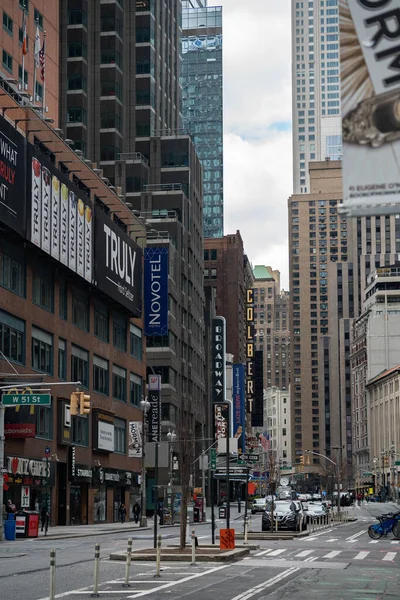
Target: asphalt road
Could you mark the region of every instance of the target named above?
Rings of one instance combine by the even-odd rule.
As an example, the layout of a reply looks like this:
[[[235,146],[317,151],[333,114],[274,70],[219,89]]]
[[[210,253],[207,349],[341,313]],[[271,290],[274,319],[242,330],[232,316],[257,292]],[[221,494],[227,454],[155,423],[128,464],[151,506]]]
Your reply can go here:
[[[393,504],[372,504],[355,508],[356,522],[317,532],[306,538],[289,541],[259,541],[260,548],[243,560],[227,565],[219,563],[191,565],[187,563],[162,563],[161,578],[155,578],[155,563],[133,563],[131,571],[131,588],[123,588],[124,563],[108,561],[109,552],[125,550],[128,537],[132,536],[135,548],[152,546],[152,532],[148,531],[65,540],[23,540],[1,544],[0,549],[0,600],[46,600],[49,593],[49,551],[53,546],[56,550],[56,598],[76,600],[90,596],[92,591],[94,544],[101,543],[100,578],[100,597],[117,599],[148,597],[153,600],[169,597],[176,600],[190,597],[194,600],[261,600],[267,597],[274,600],[296,599],[301,600],[396,600],[400,598],[400,542],[392,537],[375,541],[369,538],[366,532],[373,515],[395,509]],[[164,544],[177,543],[180,530],[176,527],[162,530]],[[211,533],[209,525],[195,526],[200,545],[210,542]],[[252,529],[261,531],[261,515],[253,518]],[[242,521],[233,521],[233,526],[240,530]]]

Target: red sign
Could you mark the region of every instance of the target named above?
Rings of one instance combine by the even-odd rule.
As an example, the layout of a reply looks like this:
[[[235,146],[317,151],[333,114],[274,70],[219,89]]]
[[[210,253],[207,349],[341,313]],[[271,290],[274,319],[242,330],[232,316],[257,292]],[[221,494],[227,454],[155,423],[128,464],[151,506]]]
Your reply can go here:
[[[5,438],[26,438],[35,437],[36,429],[35,424],[23,423],[19,423],[15,424],[5,424]]]
[[[39,515],[37,514],[31,514],[29,515],[28,524],[28,537],[38,537],[39,519]]]
[[[235,549],[235,529],[220,529],[220,549],[223,550],[228,550]]]

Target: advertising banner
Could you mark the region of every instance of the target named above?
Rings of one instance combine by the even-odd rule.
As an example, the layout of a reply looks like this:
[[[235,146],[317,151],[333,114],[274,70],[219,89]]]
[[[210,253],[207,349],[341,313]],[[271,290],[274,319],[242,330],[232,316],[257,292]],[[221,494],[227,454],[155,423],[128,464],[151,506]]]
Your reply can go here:
[[[245,368],[243,364],[234,364],[233,367],[233,437],[238,440],[238,450],[239,454],[245,451],[245,385],[244,381],[245,375]]]
[[[152,247],[144,249],[144,302],[145,324],[145,336],[163,336],[168,335],[168,273],[169,269],[168,262],[168,247]]]
[[[247,405],[246,412],[250,415],[252,415],[254,408],[254,354],[255,350],[254,337],[254,293],[252,288],[248,288],[246,294],[246,401]]]
[[[212,321],[211,344],[211,367],[212,373],[211,394],[212,402],[223,402],[226,398],[226,373],[225,369],[226,361],[226,321],[224,317],[217,316]]]
[[[129,433],[128,454],[130,458],[141,458],[142,456],[143,439],[142,438],[142,421],[130,421],[129,424]]]
[[[252,427],[263,427],[264,416],[263,415],[263,408],[264,404],[263,399],[264,390],[263,381],[263,350],[256,350],[254,353],[254,395],[253,408],[251,420]]]
[[[215,438],[218,442],[220,439],[225,440],[229,434],[230,404],[227,402],[214,403],[214,424]],[[217,448],[217,452],[220,452],[221,450]]]
[[[115,223],[100,209],[96,207],[94,227],[95,261],[95,271],[94,276],[97,287],[127,309],[132,316],[140,317],[142,313],[142,249]]]
[[[91,283],[92,279],[92,232],[91,227],[92,211],[88,197],[79,200],[80,190],[48,160],[39,153],[32,145],[28,143],[28,161],[30,172],[28,184],[31,189],[29,206],[30,216],[30,230],[27,235],[31,242]]]
[[[160,396],[161,388],[161,375],[151,374],[148,379],[148,400],[150,403],[150,408],[147,417],[148,417],[149,433],[149,440],[152,442],[160,442],[161,426],[161,400]]]
[[[110,452],[114,451],[114,423],[105,422],[101,420],[98,420],[98,443],[97,448],[100,450],[104,450]]]
[[[0,116],[0,222],[4,223],[22,236],[25,236],[26,222],[25,208],[26,206],[26,139],[4,118]]]
[[[397,0],[340,0],[341,93],[343,140],[343,212],[351,216],[386,214],[397,214],[399,210],[400,194],[400,118],[399,5]]]

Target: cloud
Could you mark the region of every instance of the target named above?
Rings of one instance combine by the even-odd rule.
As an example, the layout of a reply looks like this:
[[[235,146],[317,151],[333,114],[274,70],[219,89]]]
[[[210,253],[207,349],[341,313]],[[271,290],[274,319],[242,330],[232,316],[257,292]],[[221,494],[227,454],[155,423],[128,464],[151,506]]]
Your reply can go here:
[[[290,0],[209,0],[208,6],[223,5],[224,46],[224,204],[225,234],[241,230],[246,252],[253,264],[265,264],[281,271],[281,283],[287,290],[288,282],[287,214],[287,199],[292,191],[291,104],[291,49]]]

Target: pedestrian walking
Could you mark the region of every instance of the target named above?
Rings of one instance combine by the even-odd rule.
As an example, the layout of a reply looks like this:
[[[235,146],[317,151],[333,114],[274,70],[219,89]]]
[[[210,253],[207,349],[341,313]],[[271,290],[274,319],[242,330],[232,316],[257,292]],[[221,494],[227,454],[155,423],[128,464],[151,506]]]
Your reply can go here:
[[[41,514],[41,531],[47,533],[48,529],[49,519],[49,512],[46,505],[43,505],[41,511],[40,516]]]
[[[119,510],[120,514],[121,523],[125,523],[126,515],[126,508],[124,504],[122,503]]]
[[[140,514],[141,510],[140,505],[136,502],[133,507],[133,512],[135,524],[136,522],[137,524],[140,518]]]

